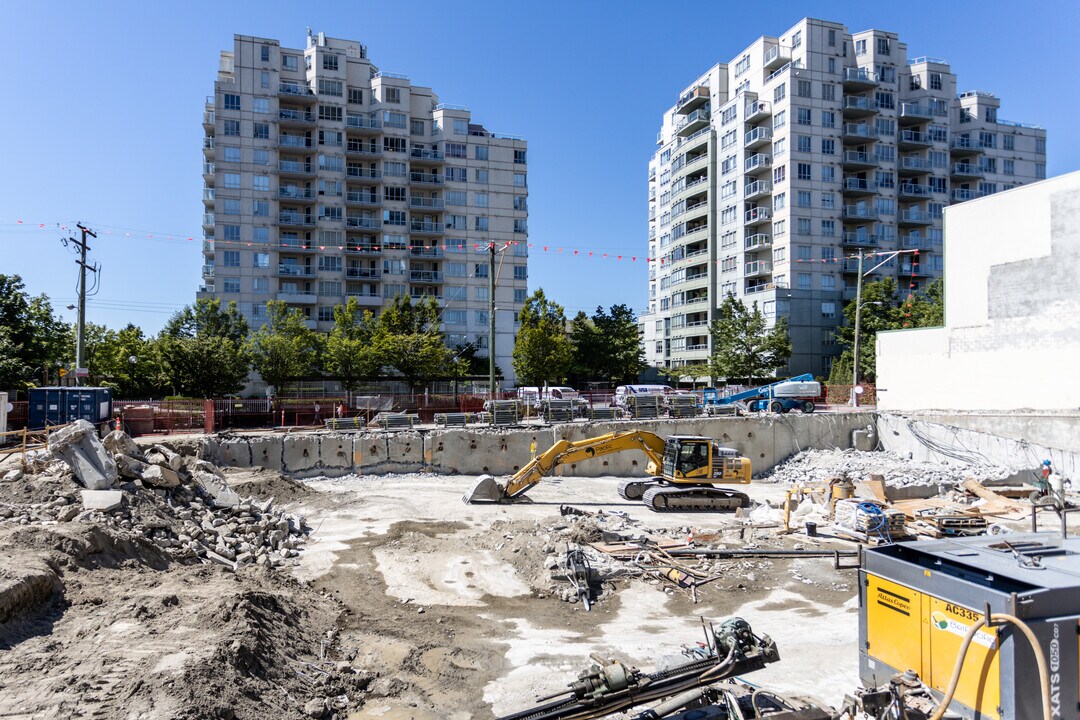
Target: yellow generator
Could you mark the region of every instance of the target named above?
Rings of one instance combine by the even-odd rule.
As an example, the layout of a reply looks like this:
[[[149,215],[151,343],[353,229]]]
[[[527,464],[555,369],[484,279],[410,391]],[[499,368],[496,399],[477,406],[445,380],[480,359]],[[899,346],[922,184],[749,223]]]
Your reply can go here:
[[[1080,540],[1042,532],[921,541],[867,548],[860,574],[860,676],[867,687],[886,685],[896,674],[914,670],[939,701],[950,686],[961,645],[973,627],[988,617],[993,621],[975,631],[968,646],[946,717],[954,716],[972,720],[1042,720],[1046,692],[1053,718],[1080,719]],[[1045,672],[1049,688],[1042,687],[1041,672]],[[1036,662],[1036,644],[1044,661]],[[1034,638],[1022,632],[1026,624]],[[1020,621],[1002,621],[1005,615]]]

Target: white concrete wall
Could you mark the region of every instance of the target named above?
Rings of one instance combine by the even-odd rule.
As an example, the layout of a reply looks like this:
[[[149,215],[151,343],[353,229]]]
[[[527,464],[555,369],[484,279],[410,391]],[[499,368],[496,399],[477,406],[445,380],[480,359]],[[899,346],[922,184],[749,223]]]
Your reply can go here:
[[[958,410],[1060,410],[1080,407],[1080,384],[1073,379],[1080,364],[1080,286],[1075,273],[1080,266],[1080,171],[946,209],[945,230],[945,328],[883,332],[877,335],[878,407],[885,410],[941,409]]]

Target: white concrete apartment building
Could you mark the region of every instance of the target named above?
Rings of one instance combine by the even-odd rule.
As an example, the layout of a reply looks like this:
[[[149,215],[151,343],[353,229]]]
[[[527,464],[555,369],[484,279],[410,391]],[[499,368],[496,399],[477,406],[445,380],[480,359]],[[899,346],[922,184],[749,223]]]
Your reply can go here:
[[[664,113],[655,153],[649,164],[649,309],[642,322],[647,360],[655,367],[672,367],[703,362],[712,352],[708,326],[727,293],[759,306],[769,318],[787,317],[794,350],[787,372],[827,375],[838,349],[834,335],[845,303],[855,297],[859,253],[909,251],[891,258],[866,259],[865,282],[892,275],[903,294],[943,275],[942,212],[947,205],[1013,188],[1045,177],[1045,129],[998,118],[999,98],[984,91],[957,92],[957,81],[946,60],[928,57],[907,58],[907,48],[894,33],[876,30],[852,33],[840,23],[805,18],[778,37],[761,36],[729,63],[716,64],[679,93],[676,104]]]
[[[235,34],[233,50],[221,52],[219,71],[203,115],[204,280],[197,296],[235,300],[253,328],[265,323],[267,301],[275,298],[301,310],[312,328],[326,332],[333,327],[333,308],[353,297],[376,313],[396,295],[438,298],[449,346],[474,344],[480,356],[488,356],[488,245],[493,242],[503,250],[496,292],[496,362],[510,382],[515,320],[527,293],[527,145],[522,138],[496,134],[472,122],[468,108],[441,103],[432,89],[414,85],[403,75],[381,71],[369,61],[364,44],[309,33],[305,49],[282,48],[277,40]]]

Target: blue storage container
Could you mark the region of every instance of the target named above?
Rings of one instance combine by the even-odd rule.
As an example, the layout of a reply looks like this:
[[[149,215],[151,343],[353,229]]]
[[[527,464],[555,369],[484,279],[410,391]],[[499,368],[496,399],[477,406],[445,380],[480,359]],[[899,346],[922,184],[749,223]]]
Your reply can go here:
[[[111,389],[100,387],[43,387],[31,389],[29,393],[29,429],[39,429],[49,426],[69,423],[82,418],[94,424],[110,420],[112,416],[112,402]]]

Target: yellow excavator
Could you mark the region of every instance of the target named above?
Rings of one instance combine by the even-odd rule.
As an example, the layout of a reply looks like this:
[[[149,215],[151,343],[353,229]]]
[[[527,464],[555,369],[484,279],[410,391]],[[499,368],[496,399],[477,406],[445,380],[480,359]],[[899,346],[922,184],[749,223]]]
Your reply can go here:
[[[715,487],[712,483],[748,484],[751,480],[751,462],[733,449],[722,447],[710,438],[697,436],[671,436],[666,439],[648,431],[627,431],[611,433],[578,441],[561,440],[532,460],[502,485],[489,475],[482,475],[463,499],[464,503],[509,501],[521,496],[562,464],[573,463],[628,450],[641,450],[649,460],[645,471],[652,477],[625,481],[619,485],[619,493],[624,499],[641,501],[653,511],[724,511],[750,506],[750,499],[745,493]]]

